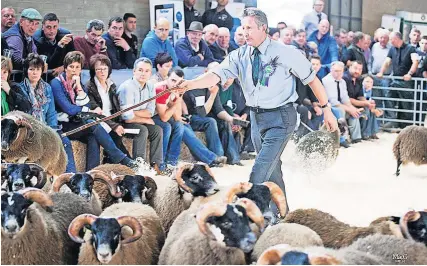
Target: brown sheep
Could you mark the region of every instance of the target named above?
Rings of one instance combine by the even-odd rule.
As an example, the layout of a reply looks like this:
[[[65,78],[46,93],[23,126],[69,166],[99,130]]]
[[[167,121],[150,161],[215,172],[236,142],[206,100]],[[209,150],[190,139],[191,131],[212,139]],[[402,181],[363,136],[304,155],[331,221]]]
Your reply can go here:
[[[354,227],[337,220],[336,218],[329,214],[316,209],[299,209],[289,213],[283,221],[287,223],[295,223],[306,226],[316,232],[321,238],[325,247],[338,248],[348,246],[357,239],[360,238],[377,233],[397,236],[403,238],[403,236],[399,228],[399,226],[390,221],[388,221],[373,225],[369,227]]]

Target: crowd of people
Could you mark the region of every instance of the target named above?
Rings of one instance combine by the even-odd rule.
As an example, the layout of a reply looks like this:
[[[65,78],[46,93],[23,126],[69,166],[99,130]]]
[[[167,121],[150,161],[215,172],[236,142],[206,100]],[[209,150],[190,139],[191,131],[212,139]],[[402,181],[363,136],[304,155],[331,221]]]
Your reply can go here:
[[[131,13],[111,18],[106,26],[102,20],[94,19],[87,22],[84,36],[75,36],[68,30],[60,27],[60,18],[51,12],[43,16],[33,8],[23,10],[17,22],[14,8],[9,7],[2,8],[2,48],[1,71],[2,115],[14,110],[19,110],[33,115],[61,134],[102,117],[111,115],[174,87],[185,78],[182,69],[190,67],[205,67],[207,71],[214,69],[234,50],[246,47],[245,30],[240,26],[233,30],[233,19],[225,9],[229,0],[219,0],[217,7],[202,14],[194,8],[196,0],[184,0],[186,35],[174,44],[169,41],[170,23],[166,18],[158,18],[153,29],[146,35],[140,48],[136,35],[137,17]],[[104,149],[103,163],[119,163],[136,168],[136,157],[146,158],[159,174],[169,174],[178,163],[182,141],[186,144],[195,159],[206,163],[212,167],[219,167],[225,164],[242,165],[241,160],[253,159],[255,150],[251,138],[251,127],[243,127],[234,120],[250,121],[250,112],[245,100],[241,84],[235,79],[230,78],[226,82],[206,89],[188,91],[182,95],[175,92],[168,93],[119,117],[67,137],[61,137],[68,157],[67,172],[77,172],[70,140],[78,140],[87,144],[86,171],[100,164],[100,146]],[[422,36],[417,28],[412,29],[409,43],[404,42],[401,33],[379,28],[372,37],[367,34],[339,29],[332,34],[327,16],[323,11],[324,1],[316,0],[312,11],[305,16],[299,29],[282,21],[268,31],[271,39],[299,50],[312,63],[312,68],[324,85],[333,112],[337,119],[347,118],[351,141],[343,136],[340,145],[345,148],[363,140],[376,139],[379,128],[377,117],[382,116],[392,119],[406,119],[410,113],[389,111],[383,112],[380,107],[411,109],[412,102],[374,101],[371,96],[414,99],[413,92],[388,90],[381,90],[381,94],[373,95],[372,87],[377,84],[386,87],[413,87],[411,77],[427,77],[427,36]],[[294,105],[302,121],[294,133],[299,139],[311,130],[318,130],[323,120],[322,108],[310,88],[296,78],[297,98]],[[115,69],[133,69],[132,76],[122,84],[115,84],[110,75]],[[132,138],[132,155],[128,152],[123,143],[123,135]],[[85,85],[81,80],[82,69],[89,69],[90,79]],[[195,132],[206,132],[206,145],[196,136]],[[268,75],[260,75],[260,84],[269,84]],[[386,75],[399,76],[403,79],[385,79]],[[397,127],[396,122],[389,122],[383,127]],[[22,71],[14,75],[13,82],[11,76],[13,69]],[[150,142],[149,157],[146,153],[147,142]],[[275,69],[264,68],[266,73]]]

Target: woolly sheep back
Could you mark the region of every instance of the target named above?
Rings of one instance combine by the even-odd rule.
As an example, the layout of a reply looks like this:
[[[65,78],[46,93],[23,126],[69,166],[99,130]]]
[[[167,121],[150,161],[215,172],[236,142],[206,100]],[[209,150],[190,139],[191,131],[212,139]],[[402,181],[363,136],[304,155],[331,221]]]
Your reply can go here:
[[[401,161],[404,165],[411,162],[417,165],[427,164],[427,128],[413,125],[414,126],[409,126],[402,130],[398,135],[393,145],[393,152],[396,159]]]

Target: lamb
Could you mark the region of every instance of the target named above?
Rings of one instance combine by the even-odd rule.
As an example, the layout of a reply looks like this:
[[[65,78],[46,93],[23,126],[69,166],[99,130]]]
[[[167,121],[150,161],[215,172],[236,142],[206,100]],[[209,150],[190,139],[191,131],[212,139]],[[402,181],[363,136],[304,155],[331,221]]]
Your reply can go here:
[[[46,184],[47,178],[46,172],[39,165],[31,163],[21,164],[6,163],[2,163],[1,168],[1,182],[8,193],[10,191],[15,192],[21,189],[29,187],[33,187],[41,189]]]
[[[397,161],[397,167],[395,175],[398,176],[400,175],[400,166],[407,164],[411,162],[417,165],[422,165],[427,164],[427,115],[425,120],[424,127],[413,125],[414,126],[409,126],[402,130],[397,137],[393,145],[393,152],[395,157]]]
[[[112,190],[107,188],[106,183],[101,180],[95,180],[93,187],[103,204],[102,208],[104,209],[115,203],[119,203],[119,198],[126,202],[132,202],[147,203],[154,195],[157,190],[157,184],[151,177],[138,175],[130,168],[126,166],[117,164],[103,164],[91,170],[96,171],[101,171],[111,176],[111,179],[117,188],[117,194],[108,192]]]
[[[96,265],[107,264],[114,265],[118,264],[131,265],[142,265],[157,264],[160,251],[164,243],[164,234],[159,217],[151,207],[138,203],[117,203],[105,209],[99,217],[93,215],[85,214],[79,216],[74,219],[69,226],[68,233],[72,240],[78,243],[83,243],[81,247],[78,263],[85,265]],[[91,229],[86,232],[83,240],[79,235],[80,230],[85,226]]]
[[[1,197],[1,212],[2,225],[1,234],[1,262],[3,265],[18,264],[22,265],[67,264],[76,264],[77,260],[79,245],[70,240],[67,234],[68,225],[77,216],[84,213],[93,213],[92,207],[83,199],[72,193],[56,193],[49,195],[39,189],[33,188],[26,188],[14,193],[3,193]]]
[[[60,136],[52,129],[28,114],[18,111],[13,111],[2,117],[1,122],[2,156],[4,156],[6,162],[18,162],[22,163],[27,161],[39,164],[47,172],[49,176],[57,176],[65,172],[67,162],[67,158]]]
[[[166,235],[168,234],[169,230],[177,216],[183,211],[189,208],[195,197],[199,197],[203,198],[218,192],[218,186],[210,169],[206,164],[200,163],[192,164],[190,163],[186,163],[181,165],[173,177],[176,180],[170,180],[164,191],[155,193],[153,197],[149,201],[149,205],[155,209],[162,221],[162,224]]]
[[[197,213],[196,218],[192,217],[186,227],[181,228],[181,233],[173,242],[168,238],[160,255],[159,264],[168,265],[181,265],[185,264],[200,265],[211,265],[215,264],[220,265],[236,265],[247,264],[245,254],[249,253],[253,248],[256,241],[256,237],[250,226],[249,218],[253,220],[260,228],[264,228],[264,220],[261,212],[251,200],[247,199],[240,199],[236,204],[214,203],[208,203],[202,206]]]
[[[392,235],[403,238],[401,231],[397,225],[390,221],[387,221],[367,227],[353,227],[338,220],[336,218],[329,214],[316,209],[299,209],[289,213],[284,220],[285,223],[295,223],[306,226],[316,232],[321,238],[325,247],[338,248],[348,246],[357,239],[360,238],[377,233]]]

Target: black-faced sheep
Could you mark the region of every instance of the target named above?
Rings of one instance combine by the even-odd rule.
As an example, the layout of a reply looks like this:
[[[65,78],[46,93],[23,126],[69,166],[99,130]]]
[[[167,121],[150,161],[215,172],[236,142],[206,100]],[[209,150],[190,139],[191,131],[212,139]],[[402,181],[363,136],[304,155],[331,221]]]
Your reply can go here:
[[[189,218],[188,223],[181,228],[181,234],[172,240],[168,238],[160,255],[159,264],[178,265],[188,264],[199,265],[238,265],[247,264],[246,258],[246,254],[252,251],[256,241],[256,235],[251,230],[249,218],[253,220],[260,228],[264,228],[264,220],[262,214],[256,205],[250,199],[240,199],[236,204],[214,203],[210,203],[203,205],[197,213],[196,218],[188,216]]]
[[[183,211],[189,208],[195,197],[206,197],[214,194],[218,192],[218,186],[210,169],[206,164],[199,163],[195,164],[186,163],[181,166],[169,182],[164,191],[159,191],[155,193],[153,198],[149,201],[149,205],[155,209],[162,221],[162,224],[166,235],[168,234],[169,230],[177,216]]]
[[[72,239],[78,243],[83,243],[80,250],[79,260],[79,264],[88,265],[94,265],[107,264],[114,265],[118,264],[125,265],[142,265],[157,264],[161,248],[164,243],[164,233],[159,218],[153,209],[149,206],[137,203],[119,203],[111,206],[104,210],[100,217],[85,214],[80,216],[73,220],[69,227],[69,234]],[[83,239],[79,236],[79,232],[85,225],[91,231],[87,231]]]
[[[423,127],[414,125],[406,127],[400,132],[395,141],[393,145],[393,152],[395,157],[397,161],[397,166],[395,175],[398,176],[400,175],[400,167],[402,164],[404,165],[412,162],[416,165],[422,165],[427,164],[427,115],[426,120]]]
[[[29,187],[33,187],[41,189],[46,184],[47,178],[46,172],[42,169],[39,165],[30,163],[24,164],[2,163],[1,166],[1,182],[8,193],[10,191],[15,192],[21,189]]]
[[[60,136],[52,129],[30,115],[24,113],[19,111],[12,111],[1,118],[1,136],[2,156],[4,156],[6,162],[32,162],[40,165],[47,172],[49,176],[57,176],[65,172],[67,162],[67,158]]]
[[[401,231],[397,225],[390,221],[383,222],[367,227],[354,227],[337,220],[336,218],[329,214],[316,209],[299,209],[289,213],[283,221],[287,223],[295,223],[306,226],[316,232],[321,238],[325,247],[338,248],[344,247],[349,245],[359,238],[365,237],[376,233],[394,235],[403,238]]]
[[[77,260],[79,245],[75,243],[68,237],[67,232],[68,227],[71,221],[77,216],[84,213],[93,213],[91,206],[82,198],[70,193],[57,193],[49,195],[41,190],[34,188],[27,188],[14,193],[4,193],[1,197],[1,219],[2,223],[1,236],[1,262],[3,265],[16,264],[26,265],[61,264],[76,264]]]

